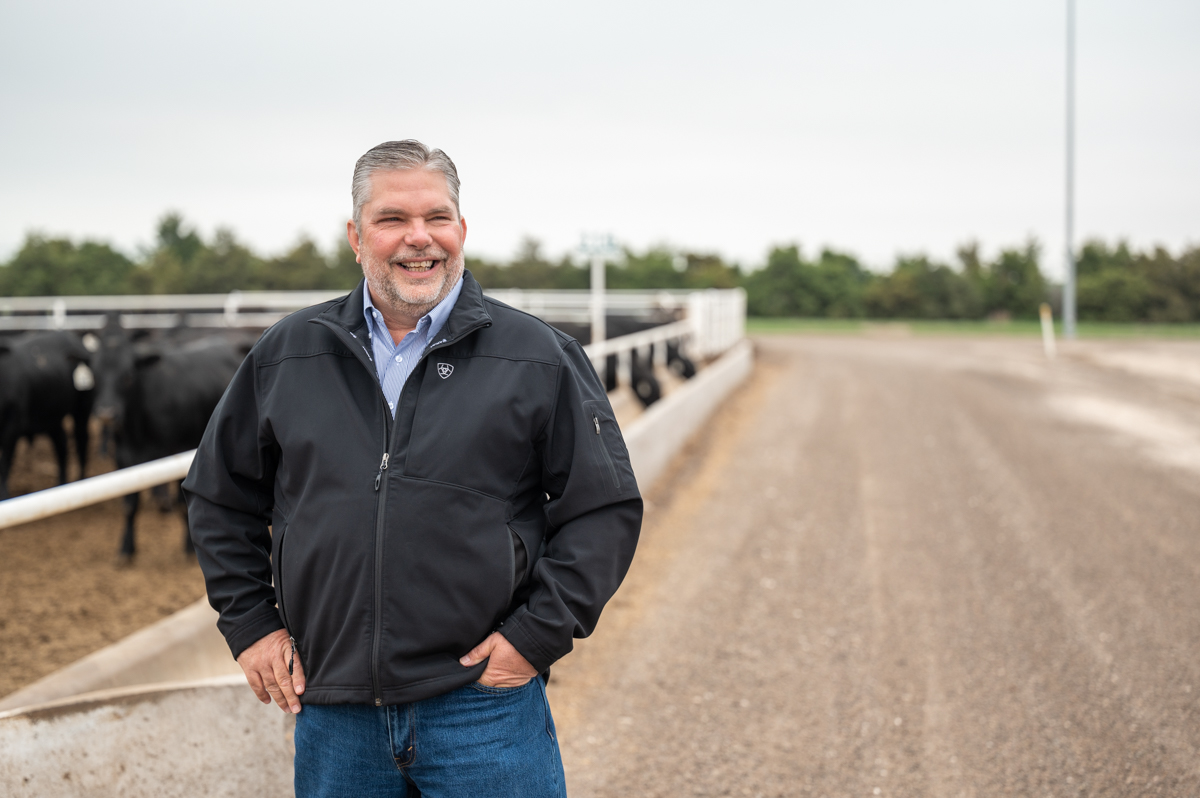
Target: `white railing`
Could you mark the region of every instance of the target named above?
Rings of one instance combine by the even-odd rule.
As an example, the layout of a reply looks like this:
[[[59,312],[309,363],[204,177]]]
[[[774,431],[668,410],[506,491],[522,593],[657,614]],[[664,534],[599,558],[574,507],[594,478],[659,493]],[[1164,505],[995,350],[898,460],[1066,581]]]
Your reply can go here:
[[[6,528],[77,509],[184,478],[196,451],[192,450],[157,460],[10,499],[0,502],[0,529]]]
[[[709,358],[724,352],[744,337],[746,312],[746,293],[742,288],[721,290],[715,289],[693,292],[687,295],[688,308],[687,317],[694,328],[694,355],[701,358]]]
[[[229,293],[211,294],[90,295],[86,296],[36,297],[0,297],[0,313],[36,313],[51,314],[60,308],[63,313],[95,313],[153,311],[215,311],[225,312],[232,302],[235,306],[267,310],[293,310],[344,296],[346,291],[234,291]]]
[[[271,311],[291,311],[347,295],[343,291],[234,291],[227,294],[172,294],[77,296],[0,297],[0,314],[39,314],[52,317],[56,314],[102,314],[110,312],[227,312],[229,308]],[[486,291],[488,295],[513,306],[541,316],[540,310],[552,315],[583,310],[585,322],[591,294],[586,290],[549,290],[495,289]],[[688,297],[694,290],[606,290],[606,305],[615,310],[640,310],[650,308],[673,310],[686,308]]]
[[[591,344],[585,345],[583,349],[593,363],[599,363],[610,355],[645,349],[653,345],[673,340],[684,340],[694,338],[695,328],[690,319],[650,328],[646,330]],[[665,359],[665,346],[660,348]]]
[[[89,330],[103,327],[108,313],[118,313],[123,327],[132,329],[161,328],[179,325],[195,327],[268,327],[291,312],[345,295],[345,291],[234,291],[227,294],[137,295],[41,297],[0,297],[0,330],[32,330],[55,329]]]
[[[495,289],[486,291],[486,295],[550,322],[562,322],[589,323],[591,318],[591,292],[587,290],[550,290]],[[604,303],[607,312],[622,315],[677,317],[687,310],[688,303],[687,297],[695,291],[667,290],[648,291],[642,290],[605,290]]]
[[[167,328],[179,325],[202,328],[225,327],[265,328],[296,310],[343,296],[345,291],[236,291],[226,294],[199,294],[41,297],[0,297],[0,331],[60,329],[91,330],[102,328],[108,313],[117,313],[124,328]],[[713,320],[744,318],[745,296],[741,289],[720,290],[712,289],[700,291],[674,290],[645,291],[621,290],[605,291],[605,305],[610,313],[666,322],[686,316],[704,319],[697,332],[702,349],[715,355],[733,343]],[[584,290],[545,291],[541,290],[499,289],[485,292],[490,296],[548,321],[586,323],[590,320],[591,292]]]
[[[606,366],[606,359],[614,354],[617,358],[617,385],[633,385],[633,355],[636,351],[641,359],[646,359],[652,350],[656,364],[667,365],[667,342],[674,340],[681,344],[681,353],[695,337],[695,328],[690,321],[685,320],[583,346],[584,351],[598,372]]]

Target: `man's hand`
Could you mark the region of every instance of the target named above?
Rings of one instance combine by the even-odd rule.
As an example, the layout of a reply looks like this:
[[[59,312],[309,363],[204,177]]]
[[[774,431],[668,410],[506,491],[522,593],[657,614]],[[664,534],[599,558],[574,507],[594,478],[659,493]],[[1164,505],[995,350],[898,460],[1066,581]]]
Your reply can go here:
[[[297,696],[304,693],[305,687],[304,672],[297,652],[294,661],[293,674],[289,675],[288,666],[292,653],[289,633],[282,628],[263,637],[242,652],[236,660],[243,669],[249,684],[260,701],[268,705],[273,699],[283,711],[295,714],[301,712],[301,705]]]
[[[459,660],[464,667],[470,667],[488,658],[487,667],[478,680],[483,686],[508,688],[524,686],[538,672],[499,632],[493,632],[481,643]]]

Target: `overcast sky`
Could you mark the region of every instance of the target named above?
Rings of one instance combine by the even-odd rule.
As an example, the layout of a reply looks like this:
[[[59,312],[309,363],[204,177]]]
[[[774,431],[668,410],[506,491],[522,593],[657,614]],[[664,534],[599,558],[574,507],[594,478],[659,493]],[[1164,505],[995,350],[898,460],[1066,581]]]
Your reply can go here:
[[[223,225],[263,253],[279,252],[306,234],[328,247],[349,216],[349,178],[356,157],[381,140],[414,137],[447,150],[460,170],[468,252],[507,259],[524,235],[539,238],[553,255],[575,248],[584,232],[607,232],[636,249],[659,243],[757,264],[774,244],[798,242],[811,254],[824,244],[854,253],[875,267],[887,266],[899,251],[949,258],[958,244],[976,238],[987,252],[1037,237],[1048,275],[1062,273],[1065,0],[769,2],[444,3],[156,2],[57,0],[0,0],[0,257],[8,258],[29,230],[106,240],[131,253],[152,241],[155,222],[168,208],[180,211],[206,234]],[[1128,238],[1138,246],[1200,244],[1200,4],[1193,0],[1078,0],[1078,237]]]

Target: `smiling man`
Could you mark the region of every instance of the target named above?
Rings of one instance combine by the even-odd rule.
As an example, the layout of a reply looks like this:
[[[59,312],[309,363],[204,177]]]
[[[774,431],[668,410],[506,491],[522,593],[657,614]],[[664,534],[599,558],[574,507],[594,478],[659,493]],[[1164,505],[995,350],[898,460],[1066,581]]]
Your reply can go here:
[[[464,266],[465,219],[460,215],[458,174],[446,153],[409,140],[377,145],[355,164],[348,236],[365,276],[350,296],[295,313],[266,332],[248,356],[216,409],[185,484],[193,537],[220,628],[258,698],[297,715],[295,785],[298,796],[565,796],[557,737],[544,690],[550,666],[591,630],[631,563],[643,507],[625,448],[602,386],[578,343],[529,315],[487,298]]]

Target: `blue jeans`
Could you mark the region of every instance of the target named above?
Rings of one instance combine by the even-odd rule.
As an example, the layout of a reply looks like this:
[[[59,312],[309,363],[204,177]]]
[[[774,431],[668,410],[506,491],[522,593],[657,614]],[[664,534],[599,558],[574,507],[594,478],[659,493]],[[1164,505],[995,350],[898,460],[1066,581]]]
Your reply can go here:
[[[349,796],[368,798],[466,798],[473,796],[527,798],[566,798],[564,773],[543,679],[536,677],[518,688],[494,688],[475,683],[443,695],[408,704],[380,707],[359,704],[305,705],[295,719],[295,791],[298,798]]]

